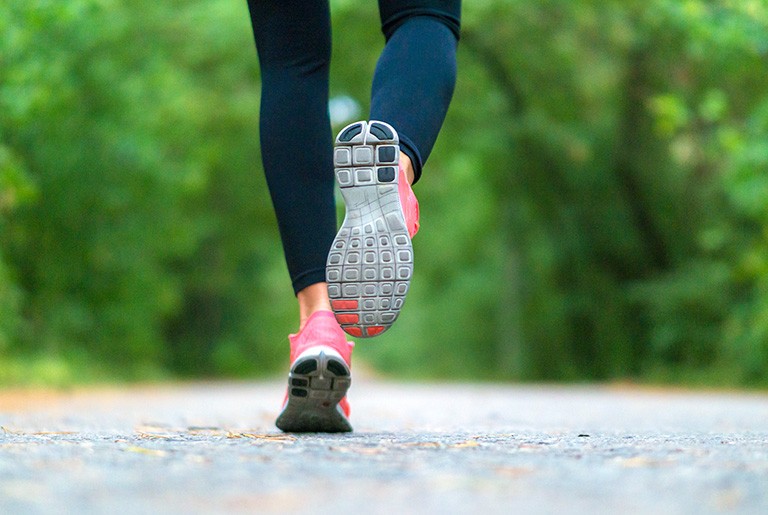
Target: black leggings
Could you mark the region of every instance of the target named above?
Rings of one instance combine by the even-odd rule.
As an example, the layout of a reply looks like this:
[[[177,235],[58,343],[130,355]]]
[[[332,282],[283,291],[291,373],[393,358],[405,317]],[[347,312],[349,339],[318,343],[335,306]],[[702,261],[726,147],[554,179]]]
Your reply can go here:
[[[328,109],[329,68],[331,49],[329,0],[247,0],[261,68],[262,84],[260,123],[261,152],[267,181],[275,210],[289,272],[295,293],[314,283],[325,281],[325,264],[328,250],[336,233],[336,215],[333,190],[332,137]],[[398,131],[402,150],[412,161],[417,179],[438,135],[452,95],[456,76],[456,46],[459,36],[460,0],[379,0],[379,8],[386,45],[379,59],[373,80],[370,118],[389,123]]]

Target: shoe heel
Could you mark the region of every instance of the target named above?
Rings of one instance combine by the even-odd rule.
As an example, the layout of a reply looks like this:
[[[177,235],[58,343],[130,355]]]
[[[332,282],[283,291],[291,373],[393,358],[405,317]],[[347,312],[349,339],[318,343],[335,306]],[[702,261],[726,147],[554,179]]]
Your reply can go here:
[[[311,354],[299,356],[291,367],[288,380],[288,397],[287,402],[276,422],[278,428],[287,432],[352,432],[352,426],[338,404],[346,395],[351,385],[351,376],[349,367],[341,356],[330,348],[313,349]]]

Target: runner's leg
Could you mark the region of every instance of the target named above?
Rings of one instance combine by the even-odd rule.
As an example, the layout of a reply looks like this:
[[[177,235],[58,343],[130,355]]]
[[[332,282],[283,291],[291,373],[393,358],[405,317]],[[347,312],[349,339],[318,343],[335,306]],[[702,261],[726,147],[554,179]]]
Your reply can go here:
[[[328,81],[331,45],[329,5],[327,0],[247,0],[260,62],[262,88],[260,126],[261,150],[265,172],[277,219],[289,272],[294,290],[301,300],[308,296],[314,301],[327,301],[324,282],[327,253],[336,230],[336,216],[333,190],[332,139],[328,108]],[[301,313],[305,319],[312,313]]]
[[[401,151],[411,160],[415,177],[414,182],[420,177],[422,166],[429,156],[445,117],[452,96],[456,78],[456,50],[459,34],[461,5],[459,0],[379,0],[379,5],[382,27],[387,42],[378,62],[373,82],[370,119],[385,121],[393,126],[399,134]]]

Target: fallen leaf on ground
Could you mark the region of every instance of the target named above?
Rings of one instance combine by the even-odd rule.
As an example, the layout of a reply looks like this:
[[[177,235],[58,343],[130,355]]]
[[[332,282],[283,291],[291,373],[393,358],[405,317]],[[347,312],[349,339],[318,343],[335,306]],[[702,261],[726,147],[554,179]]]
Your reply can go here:
[[[138,438],[151,439],[168,439],[180,436],[178,434],[156,433],[149,433],[145,432],[137,431]]]
[[[283,442],[294,442],[297,438],[290,435],[268,434],[242,433],[234,432],[227,432],[227,438],[245,438],[252,439],[260,441]]]
[[[329,447],[329,450],[336,452],[348,453],[352,453],[364,455],[376,455],[384,453],[385,449],[378,447]]]
[[[443,447],[443,443],[432,441],[425,442],[409,442],[402,445],[405,447],[414,447],[435,448],[439,448]]]
[[[58,435],[65,435],[78,434],[74,431],[40,431],[28,432],[21,430],[15,430],[9,429],[3,426],[0,426],[0,430],[1,430],[6,434],[24,435],[35,436]]]
[[[131,446],[124,449],[128,452],[130,452],[142,454],[160,457],[168,456],[166,451],[135,446]]]
[[[190,434],[218,435],[225,435],[229,432],[219,427],[210,427],[192,426],[187,429],[187,432]]]
[[[480,445],[481,444],[474,440],[468,440],[462,442],[456,443],[449,446],[449,448],[462,448],[479,447]]]

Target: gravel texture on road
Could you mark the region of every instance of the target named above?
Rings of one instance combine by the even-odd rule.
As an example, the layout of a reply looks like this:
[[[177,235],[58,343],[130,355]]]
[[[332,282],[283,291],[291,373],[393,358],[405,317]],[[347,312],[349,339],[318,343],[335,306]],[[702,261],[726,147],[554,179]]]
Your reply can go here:
[[[355,383],[350,395],[356,433],[335,435],[293,435],[280,433],[272,425],[285,389],[282,383],[208,384],[133,388],[49,394],[0,392],[0,513],[292,513],[309,511],[316,513],[691,513],[768,513],[768,394],[706,393],[595,386],[576,387],[457,384],[407,384],[362,380]]]

